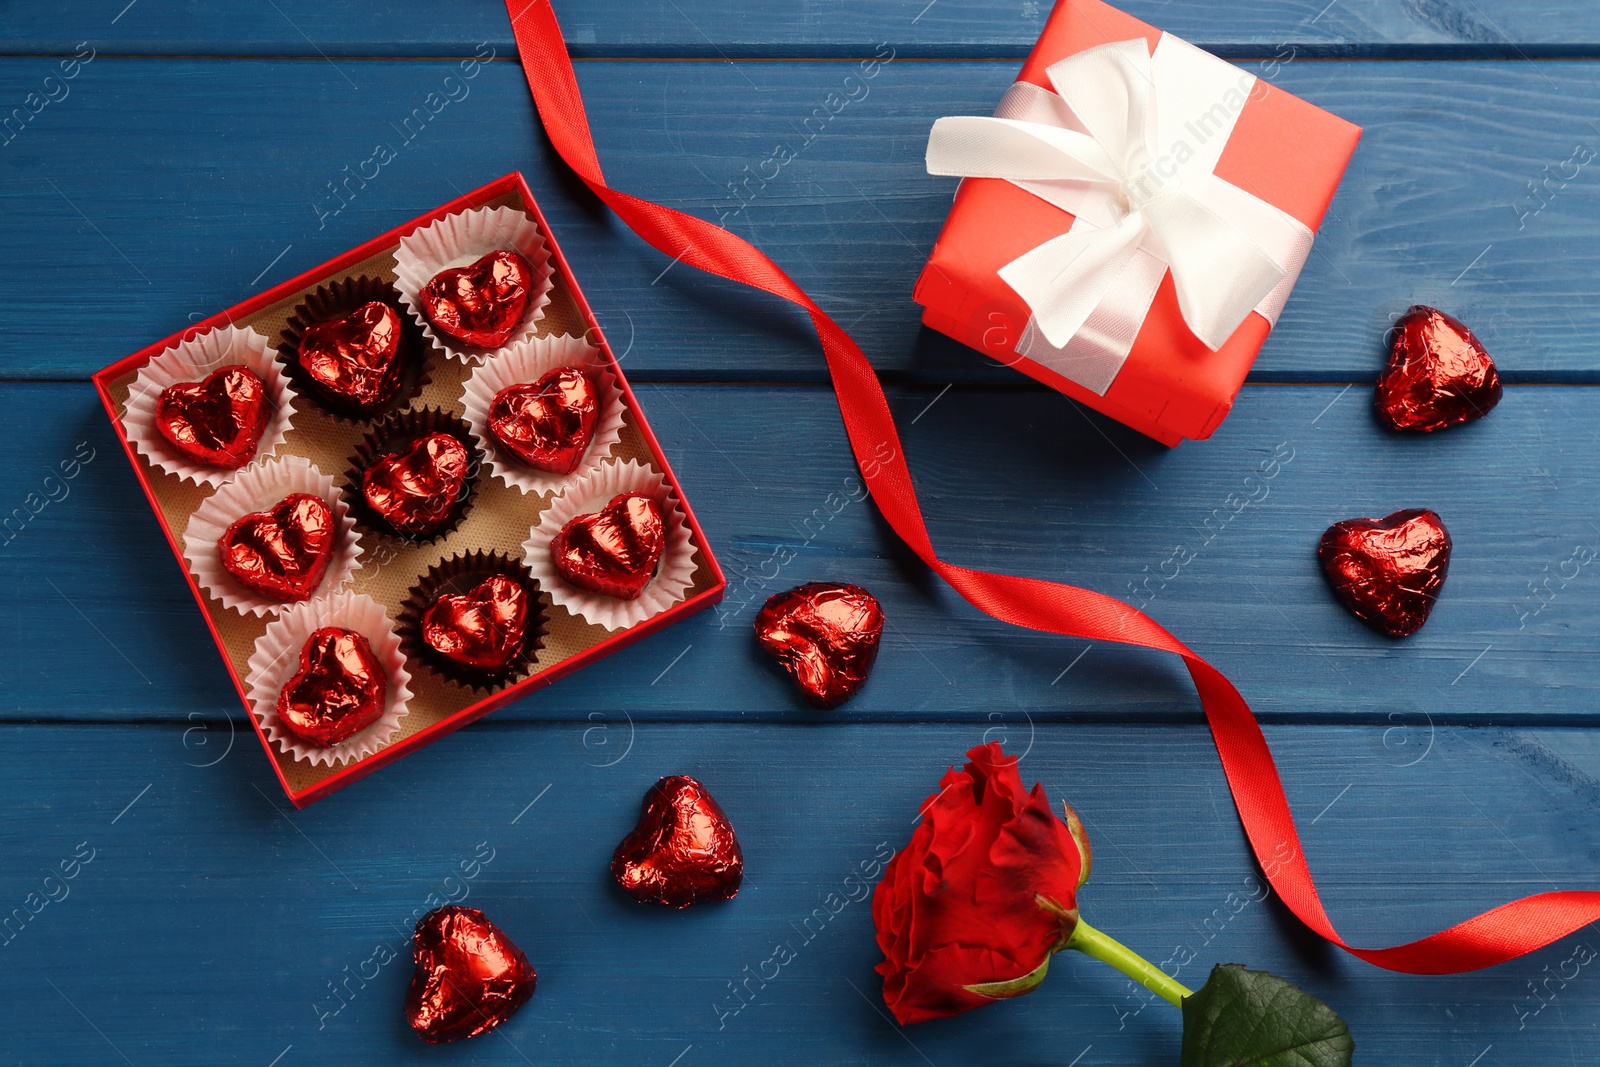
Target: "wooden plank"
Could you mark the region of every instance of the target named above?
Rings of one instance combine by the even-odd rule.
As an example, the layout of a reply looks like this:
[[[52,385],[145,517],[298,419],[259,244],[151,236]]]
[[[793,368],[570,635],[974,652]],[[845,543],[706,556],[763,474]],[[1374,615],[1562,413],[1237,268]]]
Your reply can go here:
[[[1231,676],[1262,715],[1273,720],[1385,722],[1392,713],[1444,722],[1595,722],[1600,688],[1591,655],[1600,639],[1600,584],[1593,579],[1600,535],[1594,524],[1593,387],[1513,387],[1488,421],[1427,438],[1397,438],[1376,426],[1363,388],[1251,387],[1215,439],[1169,451],[1044,392],[965,389],[893,389],[892,398],[937,544],[950,561],[1078,582],[1144,604],[1153,615]],[[768,592],[821,577],[861,582],[882,596],[891,623],[872,685],[834,719],[982,719],[994,712],[1043,720],[1195,720],[1194,696],[1177,660],[1145,652],[1067,641],[1004,626],[978,614],[911,560],[862,499],[830,392],[817,387],[645,386],[639,395],[731,580],[727,602],[496,714],[500,719],[814,721],[755,649],[747,626]],[[0,387],[0,501],[7,515],[58,494],[0,548],[0,586],[11,606],[0,672],[6,718],[186,722],[189,716],[242,715],[185,585],[87,386],[38,382]],[[1400,643],[1367,630],[1330,597],[1314,559],[1316,540],[1332,520],[1427,505],[1442,513],[1457,544],[1445,596],[1424,631]],[[95,456],[71,483],[45,480],[83,441]]]
[[[1178,1016],[1160,1001],[1147,1005],[1112,971],[1068,954],[1033,996],[898,1033],[881,1014],[871,920],[863,883],[845,879],[909,839],[913,814],[947,766],[993,731],[965,726],[643,727],[626,759],[604,768],[587,759],[580,727],[473,727],[304,812],[287,811],[260,759],[238,750],[207,767],[173,727],[7,727],[0,905],[6,913],[55,894],[9,936],[1,979],[8,1055],[20,1061],[172,1065],[437,1062],[400,1022],[410,917],[451,895],[494,916],[529,954],[541,974],[535,998],[501,1033],[454,1050],[474,1063],[679,1064],[776,1062],[844,1065],[990,1063],[1067,1063],[1138,1065],[1176,1060]],[[1094,873],[1079,902],[1091,921],[1159,961],[1194,953],[1178,979],[1196,985],[1213,963],[1240,961],[1289,976],[1334,1005],[1352,1025],[1362,1064],[1560,1063],[1600,1025],[1600,987],[1586,970],[1562,983],[1563,963],[1595,939],[1587,932],[1500,968],[1446,979],[1384,973],[1315,943],[1267,894],[1247,855],[1210,745],[1200,727],[1048,727],[1007,741],[1026,778],[1079,808],[1096,846]],[[1420,761],[1379,727],[1269,730],[1331,915],[1358,944],[1417,936],[1513,896],[1550,888],[1593,888],[1600,742],[1592,732],[1443,729],[1411,739]],[[747,883],[735,901],[674,914],[636,906],[610,887],[604,869],[646,786],[667,772],[701,776],[731,815],[746,854]],[[728,987],[762,969],[781,942],[795,957],[738,1001]],[[73,880],[44,880],[82,849]],[[1529,988],[1557,974],[1540,1001]]]
[[[873,0],[814,0],[802,5],[742,0],[648,0],[623,6],[604,0],[559,0],[556,7],[571,49],[576,55],[721,58],[725,56],[806,57],[853,55],[885,39],[915,56],[1020,57],[1031,47],[1051,6],[1049,0],[1029,0],[999,7],[981,0]],[[513,47],[506,13],[499,2],[426,6],[418,0],[365,4],[347,0],[289,0],[265,6],[236,1],[195,7],[165,0],[64,9],[16,7],[5,12],[6,51],[70,53],[83,39],[122,54],[194,55],[417,56],[466,55],[484,41],[506,52]],[[1600,16],[1585,0],[1552,0],[1536,5],[1504,0],[1396,4],[1382,0],[1250,0],[1221,7],[1201,1],[1126,0],[1119,6],[1153,24],[1217,51],[1255,57],[1285,44],[1326,54],[1432,54],[1497,56],[1593,54],[1600,37]]]
[[[47,107],[0,150],[0,197],[9,223],[0,234],[0,285],[11,295],[0,376],[75,378],[507,171],[522,167],[634,380],[820,380],[823,367],[808,325],[786,305],[681,267],[644,247],[573,185],[542,145],[519,69],[494,62],[464,81],[456,64],[436,63],[96,60],[82,69],[68,98]],[[1369,381],[1378,370],[1387,318],[1416,300],[1444,305],[1474,324],[1511,380],[1600,381],[1593,344],[1600,318],[1586,281],[1600,266],[1600,220],[1593,211],[1593,164],[1540,200],[1527,190],[1596,138],[1583,110],[1594,72],[1589,64],[1301,62],[1278,66],[1276,82],[1367,126],[1369,131],[1295,295],[1257,366],[1256,381]],[[1013,74],[1009,65],[888,63],[867,86],[867,96],[823,124],[813,117],[852,69],[836,64],[668,64],[584,63],[581,76],[613,183],[728,224],[764,248],[851,329],[891,380],[1016,382],[1016,374],[922,328],[909,292],[947,209],[953,181],[922,173],[927,128],[937,115],[986,112]],[[45,60],[0,59],[0,100],[41,86]],[[800,153],[746,203],[727,188],[756,172],[781,142]],[[357,172],[383,143],[397,155],[363,186]]]

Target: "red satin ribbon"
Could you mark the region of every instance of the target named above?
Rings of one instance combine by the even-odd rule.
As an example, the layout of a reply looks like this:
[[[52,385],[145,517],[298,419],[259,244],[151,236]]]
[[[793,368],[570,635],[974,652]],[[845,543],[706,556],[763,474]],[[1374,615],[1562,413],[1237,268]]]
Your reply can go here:
[[[941,561],[932,547],[887,401],[872,366],[854,341],[773,262],[743,239],[709,222],[611,189],[604,181],[569,55],[549,0],[506,0],[526,77],[549,138],[568,165],[628,226],[661,252],[707,272],[778,295],[808,312],[820,339],[850,443],[871,492],[884,518],[915,553],[977,608],[1000,620],[1033,629],[1091,641],[1119,642],[1181,655],[1198,690],[1239,814],[1256,857],[1282,900],[1305,924],[1332,943],[1381,968],[1419,974],[1456,973],[1490,966],[1529,953],[1600,919],[1600,892],[1551,892],[1515,900],[1425,938],[1400,946],[1372,949],[1351,947],[1338,936],[1320,901],[1270,749],[1247,703],[1221,673],[1139,610],[1098,592],[1043,580],[978,571]]]

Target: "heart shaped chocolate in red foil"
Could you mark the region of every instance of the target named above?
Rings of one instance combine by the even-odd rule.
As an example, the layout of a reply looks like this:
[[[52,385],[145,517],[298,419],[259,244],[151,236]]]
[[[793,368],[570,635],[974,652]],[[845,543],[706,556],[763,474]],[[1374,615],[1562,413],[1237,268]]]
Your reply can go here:
[[[489,431],[498,443],[528,467],[549,473],[570,474],[576,469],[592,439],[598,416],[598,400],[594,384],[588,375],[577,367],[556,368],[533,383],[513,385],[495,394],[488,413]]]
[[[853,584],[816,582],[804,584],[769,598],[753,622],[758,642],[789,672],[804,698],[820,708],[835,708],[849,699],[864,685],[877,656],[885,618],[878,600],[866,590]]]
[[[654,576],[665,545],[665,526],[660,508],[651,497],[640,493],[623,493],[613,498],[600,512],[578,516],[566,523],[552,540],[550,548],[555,569],[566,581],[579,588],[624,600],[637,599]]]
[[[404,384],[403,338],[400,318],[393,306],[374,300],[339,319],[314,324],[306,329],[298,345],[298,362],[319,391],[334,404],[364,415],[378,414],[394,403]]]
[[[277,704],[278,718],[294,735],[318,747],[335,746],[378,720],[384,711],[389,679],[366,637],[353,630],[332,626],[315,629],[301,649],[299,669],[280,692]]]
[[[302,601],[312,596],[328,569],[337,535],[337,524],[331,507],[321,498],[312,494],[295,493],[284,498],[267,511],[246,514],[231,524],[217,542],[222,566],[235,581],[258,594],[283,601]]]
[[[453,435],[445,432],[435,432],[424,435],[399,451],[382,456],[367,467],[362,476],[362,490],[365,501],[381,520],[396,532],[409,535],[427,535],[442,529],[454,520],[471,463],[471,456],[465,445]]]
[[[444,270],[434,276],[419,295],[420,310],[435,330],[464,345],[482,348],[497,348],[505,344],[523,325],[529,304],[533,297],[534,271],[528,260],[516,251],[503,250],[489,253],[469,266]]]
[[[157,400],[155,425],[162,438],[181,454],[199,463],[232,469],[246,465],[253,458],[269,419],[267,387],[260,377],[242,364],[219,367],[200,382],[174,384],[164,389]]]
[[[417,922],[413,944],[414,972],[405,1000],[405,1014],[413,1030],[427,1043],[439,1044],[478,1036],[504,1023],[532,998],[538,975],[526,955],[482,911],[448,904],[429,913]]]
[[[743,857],[734,830],[725,813],[698,779],[687,776],[663,777],[647,791],[638,823],[614,851],[610,873],[623,891],[639,902],[682,908],[698,902],[731,899],[742,885]]]
[[[529,595],[520,583],[505,575],[493,575],[478,584],[464,596],[442,595],[422,614],[421,629],[424,642],[435,651],[458,664],[483,671],[499,671],[509,666],[520,653],[526,637],[529,606]]]
[[[1334,523],[1322,536],[1318,554],[1333,591],[1356,616],[1391,637],[1403,637],[1415,632],[1427,621],[1447,574],[1452,542],[1438,514],[1429,509],[1405,509],[1378,520],[1363,518]]]
[[[1432,431],[1483,417],[1502,399],[1502,386],[1494,361],[1468,327],[1453,317],[1433,308],[1419,305],[1411,307],[1395,324],[1389,363],[1376,385],[1375,408],[1382,422],[1391,429],[1423,432]]]

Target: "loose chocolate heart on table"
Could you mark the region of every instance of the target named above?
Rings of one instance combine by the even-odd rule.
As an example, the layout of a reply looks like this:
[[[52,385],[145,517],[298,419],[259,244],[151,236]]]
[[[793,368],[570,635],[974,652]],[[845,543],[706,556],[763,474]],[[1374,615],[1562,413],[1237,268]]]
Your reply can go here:
[[[269,418],[267,388],[261,377],[243,365],[228,365],[214,371],[201,381],[171,385],[162,391],[156,405],[155,425],[162,438],[182,455],[203,464],[233,469],[246,465],[253,458]]]
[[[401,318],[393,307],[380,301],[370,301],[344,317],[308,326],[298,344],[298,362],[318,390],[332,403],[365,415],[378,414],[392,404],[403,388],[405,367]]]
[[[471,463],[470,451],[456,436],[443,432],[434,432],[422,436],[400,450],[383,456],[371,463],[362,473],[362,491],[366,502],[381,520],[395,531],[407,535],[426,535],[444,528],[455,518]]]
[[[611,867],[612,876],[625,893],[640,902],[682,908],[698,902],[730,899],[737,894],[742,883],[743,857],[734,830],[725,813],[699,781],[686,775],[662,778],[646,792],[639,821],[614,852]]]
[[[1392,637],[1404,637],[1418,630],[1428,619],[1448,572],[1452,541],[1438,514],[1429,509],[1405,509],[1378,520],[1363,518],[1334,523],[1322,536],[1318,554],[1333,591],[1357,617]]]
[[[515,384],[495,394],[488,413],[489,431],[498,443],[528,467],[552,473],[569,474],[575,470],[592,441],[599,410],[597,392],[589,375],[574,366],[550,371],[532,384]]]
[[[530,598],[521,583],[505,575],[492,575],[479,583],[464,596],[442,595],[424,612],[421,623],[422,640],[432,649],[455,663],[485,671],[502,671],[514,661],[522,649],[526,637]]]
[[[1395,324],[1389,362],[1375,389],[1375,408],[1382,422],[1391,429],[1423,432],[1432,431],[1483,417],[1501,400],[1502,386],[1494,361],[1468,327],[1453,317],[1433,308],[1420,305],[1411,307]]]
[[[337,745],[378,720],[384,712],[389,679],[366,637],[355,631],[331,625],[314,630],[300,651],[299,669],[280,692],[277,703],[278,718],[289,731],[310,744],[322,747]]]
[[[811,704],[824,708],[835,708],[852,697],[865,682],[876,659],[885,618],[877,599],[864,589],[851,583],[807,583],[769,598],[753,622],[758,641],[790,674],[799,690]]]
[[[433,328],[459,344],[480,348],[499,348],[522,328],[529,304],[533,297],[534,271],[528,260],[516,251],[502,250],[488,253],[469,266],[444,270],[435,275],[419,295],[420,310]]]
[[[328,569],[337,535],[337,524],[331,507],[319,496],[294,492],[266,511],[246,514],[231,524],[217,542],[222,566],[235,581],[258,594],[284,601],[304,601],[314,593]]]
[[[526,956],[482,911],[448,904],[427,914],[416,925],[413,947],[415,969],[405,1000],[405,1014],[413,1030],[426,1042],[438,1044],[474,1037],[503,1024],[533,996],[538,975]]]
[[[637,599],[653,578],[665,545],[665,527],[661,509],[650,496],[632,492],[616,495],[600,512],[578,516],[567,522],[552,540],[550,547],[554,567],[563,578],[576,587],[627,601]]]

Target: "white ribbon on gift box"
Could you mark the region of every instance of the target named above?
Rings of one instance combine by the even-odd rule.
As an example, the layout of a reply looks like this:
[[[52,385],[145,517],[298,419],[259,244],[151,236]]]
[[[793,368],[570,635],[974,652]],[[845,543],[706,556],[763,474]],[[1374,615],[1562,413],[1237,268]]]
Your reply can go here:
[[[1071,228],[1005,265],[998,273],[1033,312],[1016,352],[1103,396],[1126,360],[1165,274],[1171,269],[1183,319],[1209,349],[1218,350],[1252,311],[1274,325],[1312,245],[1312,232],[1291,215],[1212,173],[1257,80],[1253,76],[1165,33],[1152,54],[1143,38],[1103,45],[1059,61],[1046,70],[1055,92],[1022,81],[1011,86],[993,117],[948,117],[937,120],[930,135],[926,166],[931,174],[1005,179],[1075,216]]]

